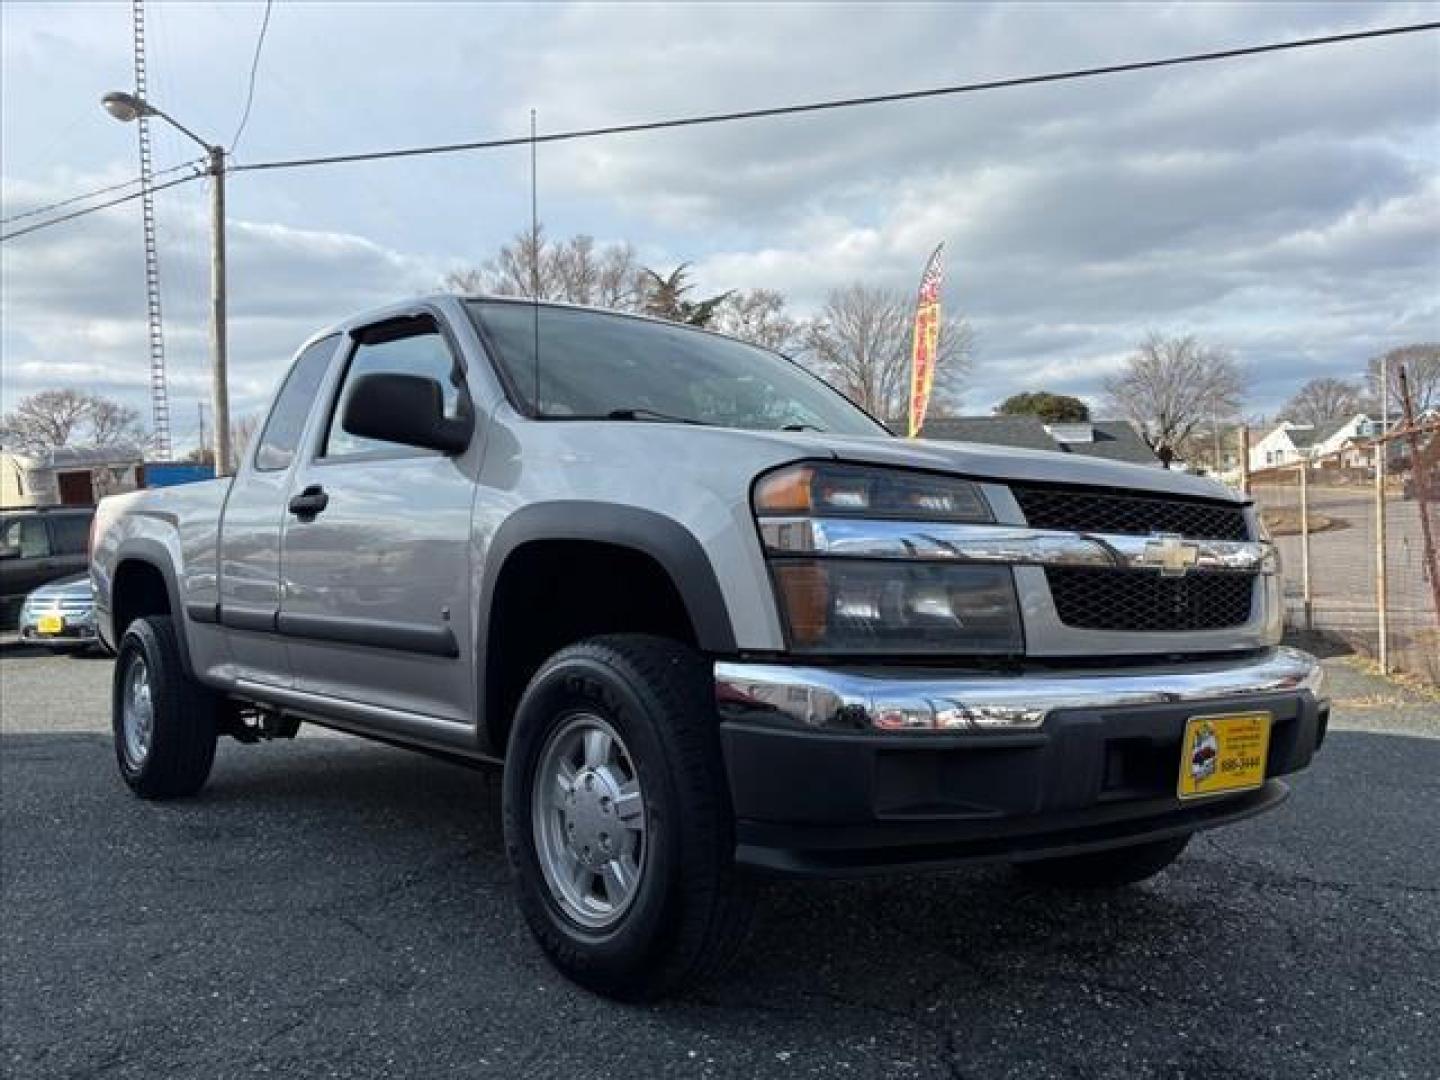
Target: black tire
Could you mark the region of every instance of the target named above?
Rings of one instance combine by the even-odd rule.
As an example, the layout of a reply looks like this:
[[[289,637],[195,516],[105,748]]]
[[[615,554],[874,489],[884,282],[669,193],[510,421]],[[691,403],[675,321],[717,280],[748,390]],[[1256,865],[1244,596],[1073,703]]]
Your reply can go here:
[[[752,907],[752,883],[734,867],[734,824],[722,758],[710,668],[694,651],[664,639],[634,635],[597,637],[556,653],[534,676],[519,705],[510,737],[504,776],[505,837],[521,910],[543,951],[564,974],[592,991],[624,1000],[650,1000],[718,973],[740,948]],[[640,783],[645,815],[645,859],[628,906],[612,926],[586,928],[568,913],[541,871],[535,828],[534,782],[547,746],[564,725],[586,715],[598,717],[620,737]]]
[[[211,771],[216,747],[218,697],[191,678],[184,671],[172,618],[165,616],[150,616],[134,621],[124,635],[117,653],[112,688],[112,724],[117,762],[123,779],[135,794],[147,799],[164,799],[193,795],[202,788]],[[131,673],[137,664],[143,664],[149,691],[151,724],[148,742],[143,753],[133,753],[126,743],[125,708]]]
[[[1023,879],[1036,884],[1065,888],[1113,888],[1137,883],[1149,879],[1171,865],[1185,849],[1190,839],[1190,833],[1175,837],[1079,855],[1029,861],[1015,864],[1015,869]]]

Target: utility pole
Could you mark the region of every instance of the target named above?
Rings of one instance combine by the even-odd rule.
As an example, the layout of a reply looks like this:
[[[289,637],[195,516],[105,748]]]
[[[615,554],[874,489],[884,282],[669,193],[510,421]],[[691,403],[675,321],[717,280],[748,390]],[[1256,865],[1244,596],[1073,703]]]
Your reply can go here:
[[[1237,431],[1238,445],[1240,491],[1247,496],[1250,492],[1249,446],[1250,442],[1248,424],[1241,423]]]
[[[223,147],[209,143],[140,95],[121,92],[109,92],[102,97],[101,104],[110,115],[123,122],[135,121],[143,117],[159,117],[203,148],[206,153],[206,173],[212,177],[212,245],[211,304],[212,398],[215,433],[215,472],[218,477],[230,472],[230,430],[228,400],[226,315],[225,202],[224,191],[225,155]]]
[[[1302,587],[1304,622],[1307,634],[1313,630],[1313,613],[1311,571],[1311,557],[1308,497],[1308,480],[1309,464],[1308,460],[1302,460],[1300,467],[1300,510]]]
[[[1219,418],[1218,396],[1212,396],[1212,429],[1214,452],[1214,465],[1213,472],[1217,474],[1223,470],[1223,457]]]
[[[225,196],[225,165],[223,148],[213,145],[209,150],[209,169],[212,180],[212,260],[211,275],[212,287],[211,336],[212,358],[212,394],[215,423],[215,471],[217,476],[229,475],[231,458],[228,392],[228,364],[226,322],[226,299]]]
[[[1375,589],[1376,593],[1378,641],[1378,661],[1382,673],[1389,673],[1388,644],[1388,599],[1387,546],[1385,496],[1385,476],[1388,447],[1388,358],[1382,354],[1380,361],[1381,407],[1381,436],[1376,445],[1377,452],[1375,469],[1376,545]]]

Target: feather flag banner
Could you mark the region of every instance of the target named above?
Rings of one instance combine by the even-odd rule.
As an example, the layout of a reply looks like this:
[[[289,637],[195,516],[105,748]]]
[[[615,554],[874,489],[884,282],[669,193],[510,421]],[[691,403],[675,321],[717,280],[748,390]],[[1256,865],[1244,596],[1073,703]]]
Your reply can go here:
[[[908,420],[908,436],[914,439],[922,429],[933,385],[938,354],[941,314],[940,292],[943,281],[942,242],[936,248],[927,262],[920,284],[912,336],[912,365]]]

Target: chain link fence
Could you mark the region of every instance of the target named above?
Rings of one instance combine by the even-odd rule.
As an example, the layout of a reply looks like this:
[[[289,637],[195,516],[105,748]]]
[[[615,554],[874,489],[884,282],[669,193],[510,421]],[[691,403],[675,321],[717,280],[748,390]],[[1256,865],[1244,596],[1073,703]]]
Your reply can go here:
[[[1387,670],[1405,672],[1440,685],[1440,613],[1436,609],[1437,547],[1440,543],[1440,436],[1428,432],[1417,453],[1408,440],[1391,440],[1387,447],[1385,485],[1377,484],[1375,463],[1381,454],[1374,443],[1351,447],[1328,457],[1256,472],[1249,477],[1250,494],[1275,539],[1281,556],[1288,628],[1334,638],[1380,661]],[[1432,545],[1428,554],[1425,535],[1427,518]]]

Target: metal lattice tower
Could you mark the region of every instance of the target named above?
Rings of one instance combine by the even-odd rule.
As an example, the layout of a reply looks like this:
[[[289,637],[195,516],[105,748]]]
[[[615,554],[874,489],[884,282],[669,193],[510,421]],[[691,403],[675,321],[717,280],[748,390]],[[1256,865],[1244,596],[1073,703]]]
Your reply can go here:
[[[137,119],[143,219],[153,436],[155,453],[163,460],[168,460],[172,454],[164,339],[152,180],[152,163],[149,118],[142,112]],[[132,16],[136,96],[142,101],[147,100],[144,15],[143,0],[132,0]]]

